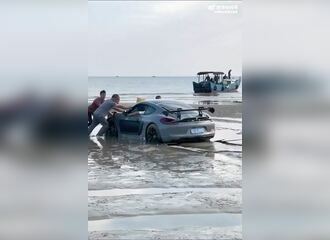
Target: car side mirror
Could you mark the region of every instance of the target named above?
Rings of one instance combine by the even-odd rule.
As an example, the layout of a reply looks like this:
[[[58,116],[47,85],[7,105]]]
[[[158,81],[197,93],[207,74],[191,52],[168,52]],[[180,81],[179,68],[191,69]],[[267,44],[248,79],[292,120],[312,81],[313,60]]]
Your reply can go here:
[[[213,114],[215,111],[216,110],[212,107],[210,107],[209,106],[208,111]]]

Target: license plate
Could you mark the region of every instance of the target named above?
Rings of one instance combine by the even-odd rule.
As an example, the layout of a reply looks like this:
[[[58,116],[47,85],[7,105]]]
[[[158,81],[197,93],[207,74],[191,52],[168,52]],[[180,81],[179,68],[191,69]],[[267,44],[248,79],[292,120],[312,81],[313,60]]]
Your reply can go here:
[[[205,132],[205,128],[194,128],[190,130],[192,134],[200,134]]]

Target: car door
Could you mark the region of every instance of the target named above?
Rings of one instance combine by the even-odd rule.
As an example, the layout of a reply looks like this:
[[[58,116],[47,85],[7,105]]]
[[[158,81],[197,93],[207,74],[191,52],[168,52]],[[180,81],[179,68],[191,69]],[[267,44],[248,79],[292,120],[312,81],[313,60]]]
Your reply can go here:
[[[121,133],[127,134],[138,135],[139,135],[142,129],[143,125],[143,115],[147,107],[145,104],[139,104],[134,106],[131,110],[127,112],[123,118],[119,120],[119,125]]]

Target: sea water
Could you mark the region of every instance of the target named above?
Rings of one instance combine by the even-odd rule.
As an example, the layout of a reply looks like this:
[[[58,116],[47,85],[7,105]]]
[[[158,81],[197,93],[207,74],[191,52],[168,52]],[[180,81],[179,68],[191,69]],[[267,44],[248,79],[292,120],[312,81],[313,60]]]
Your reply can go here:
[[[146,99],[154,99],[158,94],[164,99],[184,101],[185,103],[192,104],[198,104],[204,102],[209,102],[215,104],[223,102],[242,102],[242,86],[239,87],[238,91],[234,92],[219,93],[215,96],[196,96],[193,91],[193,86],[192,82],[197,80],[197,76],[173,77],[132,77],[111,76],[107,77],[89,77],[88,84],[88,101],[91,102],[99,93],[103,89],[107,91],[108,97],[112,94],[116,93],[120,95],[122,102],[135,102],[138,97]]]

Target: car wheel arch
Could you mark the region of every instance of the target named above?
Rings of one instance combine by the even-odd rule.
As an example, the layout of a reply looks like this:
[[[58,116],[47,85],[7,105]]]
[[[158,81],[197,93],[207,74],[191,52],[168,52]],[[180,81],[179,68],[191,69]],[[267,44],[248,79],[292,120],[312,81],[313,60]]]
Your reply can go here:
[[[162,142],[162,137],[159,129],[156,123],[152,122],[151,122],[147,124],[144,132],[145,138],[145,139],[147,138],[147,134],[148,128],[152,125],[154,125],[158,134],[159,138],[160,138],[160,142]]]

